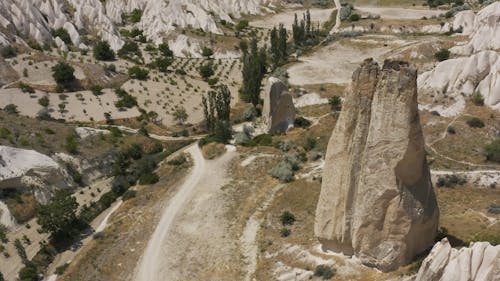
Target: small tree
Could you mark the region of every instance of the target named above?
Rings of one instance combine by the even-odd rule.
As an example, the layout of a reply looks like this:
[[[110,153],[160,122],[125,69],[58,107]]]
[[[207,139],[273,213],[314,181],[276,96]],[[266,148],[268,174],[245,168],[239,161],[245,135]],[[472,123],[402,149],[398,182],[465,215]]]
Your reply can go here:
[[[480,92],[475,92],[471,97],[471,101],[477,106],[483,106],[484,104],[484,99]]]
[[[13,104],[9,104],[5,106],[3,110],[8,113],[11,114],[17,114],[18,112],[17,107],[18,109],[17,105]]]
[[[138,66],[134,66],[130,68],[129,67],[128,74],[129,76],[134,79],[143,80],[147,80],[149,73],[150,72],[146,69],[141,68]]]
[[[176,109],[173,114],[174,120],[178,122],[179,124],[183,124],[187,121],[188,115],[184,107],[180,107]]]
[[[202,56],[206,58],[207,59],[211,59],[211,57],[212,57],[214,53],[212,49],[208,47],[203,47],[202,52]]]
[[[37,221],[41,228],[42,232],[49,233],[53,236],[66,235],[71,234],[72,230],[72,227],[77,220],[76,213],[78,205],[75,198],[71,196],[70,192],[64,189],[61,189],[56,192],[52,201],[48,204],[40,207],[37,217]]]
[[[76,77],[74,75],[74,69],[72,66],[65,62],[60,62],[51,68],[53,73],[52,75],[57,84],[65,88],[70,88],[72,84],[76,81]]]
[[[71,134],[66,137],[66,142],[65,147],[67,151],[71,154],[77,154],[78,152],[78,143],[79,145],[77,138],[74,136],[76,135]]]
[[[199,71],[199,73],[204,80],[206,80],[210,78],[214,73],[213,67],[211,63],[207,63],[200,66]]]
[[[158,49],[162,54],[165,58],[166,57],[172,58],[173,56],[173,51],[170,49],[168,44],[166,43],[162,43],[158,45]]]
[[[48,107],[50,102],[49,98],[46,96],[43,97],[38,100],[38,102],[39,104],[44,107]]]
[[[70,36],[66,29],[64,29],[62,27],[52,31],[52,35],[54,38],[59,37],[65,44],[70,45],[72,44],[72,41]]]
[[[488,161],[492,161],[495,162],[500,163],[500,139],[496,139],[489,144],[485,146],[486,157]]]
[[[436,55],[434,55],[437,60],[441,62],[442,61],[449,59],[450,55],[450,51],[447,49],[440,49],[439,51],[434,54]]]
[[[471,117],[473,118],[469,118],[466,122],[470,127],[475,128],[483,128],[485,126],[484,122],[480,119],[476,117]]]
[[[338,96],[333,96],[333,97],[329,99],[329,103],[333,111],[340,111],[342,107],[342,99]]]
[[[115,59],[115,54],[113,50],[111,48],[108,42],[104,41],[98,41],[93,48],[93,54],[95,59],[105,61],[110,61]]]

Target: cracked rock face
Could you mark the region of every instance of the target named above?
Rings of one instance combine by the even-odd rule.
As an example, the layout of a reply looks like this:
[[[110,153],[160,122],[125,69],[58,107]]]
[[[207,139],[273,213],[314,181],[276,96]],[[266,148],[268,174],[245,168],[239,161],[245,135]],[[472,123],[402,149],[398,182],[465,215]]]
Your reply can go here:
[[[275,77],[270,77],[268,83],[268,88],[265,92],[263,110],[262,114],[264,122],[267,126],[267,131],[270,133],[282,133],[288,131],[289,128],[293,127],[296,115],[292,97],[284,83]]]
[[[487,242],[474,242],[468,247],[461,248],[461,250],[453,249],[447,239],[445,238],[435,245],[430,253],[423,262],[417,274],[416,281],[477,281],[500,280],[500,245],[494,246]]]
[[[393,270],[408,262],[416,255],[432,245],[438,226],[439,212],[425,156],[423,136],[419,121],[417,105],[417,71],[406,63],[397,61],[386,61],[381,69],[372,59],[368,59],[354,72],[351,89],[346,96],[340,116],[328,145],[322,183],[322,188],[317,207],[314,230],[324,249],[358,256],[364,263],[386,271]]]

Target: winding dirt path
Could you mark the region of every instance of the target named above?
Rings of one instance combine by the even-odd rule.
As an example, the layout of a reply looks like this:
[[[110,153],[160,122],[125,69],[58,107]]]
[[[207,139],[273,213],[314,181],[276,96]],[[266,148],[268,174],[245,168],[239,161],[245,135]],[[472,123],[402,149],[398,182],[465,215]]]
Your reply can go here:
[[[181,280],[189,275],[192,280],[201,280],[196,270],[204,270],[198,265],[203,262],[216,264],[228,262],[218,260],[226,257],[232,259],[225,245],[230,244],[226,238],[225,227],[222,219],[224,203],[219,191],[226,181],[225,174],[226,166],[236,153],[230,149],[222,156],[213,160],[205,160],[197,144],[193,144],[185,150],[191,155],[194,163],[192,170],[174,196],[169,201],[163,211],[159,222],[136,268],[134,280],[139,281],[154,281]],[[206,242],[210,236],[210,243]]]

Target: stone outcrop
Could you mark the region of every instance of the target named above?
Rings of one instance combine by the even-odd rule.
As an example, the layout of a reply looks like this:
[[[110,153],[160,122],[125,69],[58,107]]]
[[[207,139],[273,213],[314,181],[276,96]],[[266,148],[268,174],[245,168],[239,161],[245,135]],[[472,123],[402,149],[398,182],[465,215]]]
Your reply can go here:
[[[314,231],[324,249],[356,255],[366,264],[375,266],[384,271],[393,270],[408,262],[417,254],[432,245],[438,226],[439,212],[425,156],[424,143],[417,107],[417,87],[416,83],[417,71],[406,63],[397,61],[386,61],[381,69],[372,59],[367,59],[353,74],[351,88],[345,99],[341,113],[328,145],[323,173],[322,188],[317,207]]]
[[[268,85],[265,91],[263,110],[262,114],[265,125],[266,124],[268,133],[280,133],[285,132],[293,126],[295,119],[295,109],[292,97],[288,90],[287,86],[280,80],[274,77],[270,77],[268,80]]]
[[[445,237],[443,240],[435,244],[432,250],[423,262],[419,270],[415,281],[481,281],[500,280],[500,245],[494,246],[487,242],[472,242],[469,247],[465,247],[458,250],[453,248]]]

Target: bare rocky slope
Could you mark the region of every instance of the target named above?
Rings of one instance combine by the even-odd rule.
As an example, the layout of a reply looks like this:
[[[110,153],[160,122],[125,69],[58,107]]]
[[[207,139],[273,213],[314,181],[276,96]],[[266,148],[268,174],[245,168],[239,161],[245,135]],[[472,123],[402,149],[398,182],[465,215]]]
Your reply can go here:
[[[487,242],[473,242],[469,247],[465,247],[458,250],[453,248],[445,237],[442,241],[436,243],[428,257],[424,260],[415,280],[420,281],[477,281],[500,280],[500,245],[494,246]]]
[[[418,115],[417,105],[416,70],[406,63],[397,61],[386,61],[381,69],[372,59],[368,59],[354,72],[351,89],[346,96],[341,114],[328,145],[323,173],[322,188],[317,207],[314,231],[325,249],[357,256],[366,264],[373,265],[385,271],[392,270],[408,262],[417,254],[432,245],[438,226],[439,212],[425,156],[424,141]]]
[[[461,12],[456,15],[452,25],[455,30],[462,28],[462,35],[467,35],[470,39],[452,48],[451,52],[459,57],[443,61],[437,64],[435,68],[420,75],[418,79],[419,90],[424,94],[431,97],[438,102],[447,96],[451,96],[455,99],[454,110],[448,110],[441,106],[434,106],[429,110],[435,110],[446,116],[455,115],[462,111],[465,105],[464,97],[477,93],[483,96],[486,105],[500,111],[500,54],[497,50],[500,50],[500,2],[495,2],[485,7],[476,14],[470,10]]]
[[[61,39],[52,38],[51,30],[61,28],[68,31],[73,45],[83,49],[88,48],[81,35],[88,35],[94,32],[102,39],[109,42],[114,51],[120,49],[124,44],[117,26],[122,25],[122,15],[131,12],[135,9],[141,10],[143,14],[140,21],[133,26],[144,30],[145,34],[156,43],[161,43],[165,37],[178,28],[184,28],[189,27],[217,34],[222,34],[221,28],[215,23],[220,19],[232,23],[243,14],[260,14],[270,9],[266,7],[273,1],[259,0],[226,0],[208,1],[196,0],[156,1],[134,0],[112,0],[106,1],[92,0],[71,0],[67,1],[59,0],[6,0],[0,2],[0,44],[6,45],[10,42],[20,41],[17,33],[24,38],[31,38],[39,42],[48,42],[53,39],[61,50],[67,50],[67,46]]]

